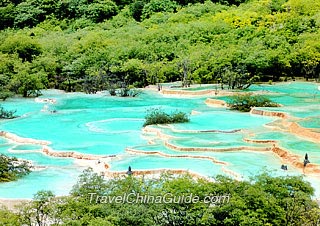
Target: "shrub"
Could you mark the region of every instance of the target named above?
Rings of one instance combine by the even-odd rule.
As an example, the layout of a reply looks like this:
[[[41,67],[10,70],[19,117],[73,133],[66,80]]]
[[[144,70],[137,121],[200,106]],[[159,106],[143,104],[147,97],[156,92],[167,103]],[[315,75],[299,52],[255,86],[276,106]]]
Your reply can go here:
[[[259,95],[243,94],[245,95],[239,95],[231,96],[227,103],[232,110],[236,110],[244,112],[248,112],[250,111],[252,107],[278,107],[279,105],[273,102],[267,98],[263,96]]]
[[[30,168],[31,168],[30,164],[26,161],[21,161],[14,157],[9,157],[5,155],[1,154],[0,155],[0,182],[6,182],[15,180],[25,175],[29,174],[31,170]]]
[[[8,98],[13,96],[13,93],[9,91],[0,91],[0,100],[4,100],[3,101],[7,99]]]
[[[186,113],[177,111],[170,114],[167,113],[162,110],[163,109],[157,108],[153,108],[149,110],[148,109],[147,115],[146,113],[145,120],[146,120],[143,126],[151,125],[156,124],[161,124],[180,123],[189,122],[190,120],[187,114]]]
[[[11,111],[5,110],[1,105],[0,108],[0,119],[11,119],[16,117],[18,117],[14,115],[16,111],[15,110]]]

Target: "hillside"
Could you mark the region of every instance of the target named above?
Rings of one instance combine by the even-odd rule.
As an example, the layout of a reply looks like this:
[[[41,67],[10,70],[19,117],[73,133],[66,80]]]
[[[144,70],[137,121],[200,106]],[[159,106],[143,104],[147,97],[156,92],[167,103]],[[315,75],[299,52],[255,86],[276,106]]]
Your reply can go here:
[[[320,45],[320,2],[316,0],[248,0],[230,0],[214,2],[208,1],[166,0],[118,1],[104,0],[82,1],[68,0],[6,0],[0,4],[0,94],[5,96],[15,92],[24,96],[38,95],[41,88],[56,88],[71,91],[83,91],[91,93],[104,89],[114,83],[121,82],[139,87],[160,82],[176,81],[184,78],[186,82],[201,83],[221,82],[233,88],[241,88],[243,84],[258,81],[278,80],[296,76],[319,79]]]

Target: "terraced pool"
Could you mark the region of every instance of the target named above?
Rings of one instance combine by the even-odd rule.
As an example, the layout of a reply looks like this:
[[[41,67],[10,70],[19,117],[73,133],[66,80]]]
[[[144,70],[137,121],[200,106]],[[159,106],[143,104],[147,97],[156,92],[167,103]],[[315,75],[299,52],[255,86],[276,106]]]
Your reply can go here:
[[[249,142],[245,139],[258,140],[273,140],[281,147],[298,156],[299,161],[303,161],[304,154],[308,152],[311,163],[320,164],[320,141],[309,140],[286,131],[266,126],[278,118],[234,112],[224,108],[215,108],[207,106],[204,102],[208,96],[204,97],[173,97],[163,96],[156,91],[146,90],[137,98],[127,98],[111,97],[103,93],[92,95],[88,95],[81,93],[65,93],[55,90],[43,91],[43,96],[37,99],[24,99],[20,98],[10,99],[1,104],[7,109],[16,109],[20,117],[12,120],[0,121],[0,130],[12,133],[21,137],[49,141],[49,147],[57,152],[66,151],[98,155],[102,158],[113,157],[108,160],[111,172],[126,171],[129,165],[136,171],[164,169],[186,170],[203,176],[212,177],[221,174],[231,176],[240,175],[243,180],[265,169],[275,175],[285,175],[302,174],[302,171],[289,164],[289,171],[279,169],[284,160],[270,150],[273,144]],[[24,178],[13,182],[0,184],[0,198],[31,198],[33,194],[42,189],[49,189],[54,191],[56,195],[63,195],[69,192],[73,184],[77,181],[77,177],[85,167],[77,164],[75,160],[71,158],[50,157],[42,153],[42,145],[19,143],[0,137],[0,153],[18,157],[32,161],[38,169]],[[316,92],[318,84],[312,83],[282,83],[284,84],[251,86],[250,91],[265,91],[269,97],[284,106],[273,110],[287,113],[292,116],[291,120],[304,127],[310,128],[316,133],[320,132],[320,92]],[[143,130],[144,117],[148,109],[160,107],[166,111],[180,110],[190,114],[190,119],[189,123],[166,126],[152,126],[147,130]],[[307,179],[316,187],[320,188],[320,178],[314,176]],[[205,89],[205,86],[190,88],[194,91]],[[55,103],[43,102],[47,98],[55,99]],[[320,197],[318,189],[316,196]],[[197,114],[190,113],[195,110]]]

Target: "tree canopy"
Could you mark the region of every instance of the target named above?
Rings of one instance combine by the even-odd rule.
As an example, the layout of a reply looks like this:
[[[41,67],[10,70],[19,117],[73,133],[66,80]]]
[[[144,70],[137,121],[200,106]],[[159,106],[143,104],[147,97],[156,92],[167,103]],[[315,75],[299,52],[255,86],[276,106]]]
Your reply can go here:
[[[151,84],[181,80],[196,83],[220,83],[230,88],[247,88],[252,82],[285,79],[289,77],[303,76],[307,79],[312,78],[319,79],[320,46],[318,41],[320,37],[320,6],[318,0],[270,0],[262,1],[254,0],[180,1],[170,0],[166,1],[148,0],[134,1],[88,0],[74,1],[5,0],[0,6],[0,40],[0,81],[3,91],[16,93],[24,96],[39,95],[39,90],[45,88],[56,88],[72,91],[94,92],[119,83],[141,87]],[[105,78],[114,78],[112,82]]]
[[[79,178],[78,182],[67,197],[55,197],[51,191],[40,191],[34,196],[34,200],[19,207],[15,213],[0,209],[0,216],[5,214],[10,217],[0,218],[0,224],[21,225],[44,225],[48,222],[54,225],[141,225],[232,225],[316,225],[320,218],[320,209],[316,202],[312,201],[313,188],[299,176],[272,177],[264,172],[254,177],[249,181],[238,181],[222,176],[215,177],[216,183],[201,179],[197,180],[188,175],[175,176],[168,174],[163,174],[157,179],[148,179],[141,177],[129,176],[107,180],[87,168]],[[146,196],[151,197],[166,197],[166,201],[156,202],[141,198]],[[191,201],[177,197],[196,197]],[[205,197],[211,197],[210,201],[206,201]],[[111,197],[118,197],[117,201]]]

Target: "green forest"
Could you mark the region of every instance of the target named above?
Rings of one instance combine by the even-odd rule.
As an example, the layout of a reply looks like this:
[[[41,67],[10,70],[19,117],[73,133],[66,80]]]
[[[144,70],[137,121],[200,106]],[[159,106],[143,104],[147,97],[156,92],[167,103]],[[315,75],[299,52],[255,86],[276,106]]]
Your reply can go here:
[[[320,0],[126,0],[0,0],[0,101],[15,95],[28,97],[41,95],[41,90],[54,88],[72,92],[94,93],[107,89],[111,95],[136,96],[142,90],[134,89],[161,83],[182,81],[182,85],[219,83],[221,88],[244,89],[256,82],[271,82],[293,80],[299,78],[320,82]],[[263,172],[247,181],[239,181],[223,176],[217,176],[214,182],[202,179],[197,180],[189,175],[176,176],[164,174],[155,179],[147,179],[143,177],[127,176],[105,180],[91,169],[86,169],[68,196],[58,197],[51,191],[39,191],[32,201],[10,210],[0,206],[0,225],[106,225],[262,225],[320,225],[320,205],[313,200],[314,188],[299,176],[273,177]],[[202,199],[196,203],[122,204],[91,202],[90,196],[91,192],[112,197],[128,194],[159,195],[171,194],[176,196],[194,194]],[[15,158],[0,155],[0,181],[6,182],[21,178],[30,172],[29,166]],[[182,112],[167,113],[155,109],[148,112],[146,123],[186,122],[190,119]],[[267,105],[277,105],[259,97],[252,97],[246,106],[242,106],[248,96],[233,99],[233,109],[247,111],[258,102]],[[204,195],[226,195],[231,195],[227,203],[211,206],[203,201]],[[6,111],[0,105],[0,119],[9,119],[17,117],[14,111]]]
[[[40,89],[54,88],[70,91],[82,91],[88,93],[120,87],[142,87],[152,84],[182,80],[188,83],[216,83],[227,84],[229,88],[245,88],[246,84],[258,81],[276,81],[303,77],[307,80],[311,78],[319,80],[320,63],[320,2],[316,0],[216,0],[210,1],[194,0],[23,0],[2,0],[0,6],[0,99],[5,99],[11,95],[18,94],[25,97],[40,95]]]
[[[146,179],[141,177],[127,176],[106,181],[99,175],[95,173],[91,169],[87,169],[80,176],[78,182],[74,186],[69,196],[57,197],[50,191],[39,191],[30,202],[22,204],[13,211],[0,208],[0,225],[18,226],[23,225],[36,225],[40,226],[51,225],[122,226],[126,225],[141,226],[170,226],[174,225],[187,226],[204,225],[208,226],[223,225],[244,225],[264,226],[293,225],[316,226],[320,221],[320,209],[316,202],[312,201],[313,188],[299,176],[281,177],[272,177],[266,173],[262,173],[248,181],[238,181],[222,176],[215,177],[216,182],[210,182],[206,180],[194,180],[190,175],[173,176],[165,173],[158,179]],[[177,197],[190,196],[191,194],[199,199],[191,202],[171,198],[164,202],[145,202],[143,198],[138,197],[148,196]],[[123,202],[101,197],[123,197],[127,194],[131,194],[129,199]],[[223,197],[223,199],[215,199],[206,203],[205,199],[208,195],[212,197]]]

